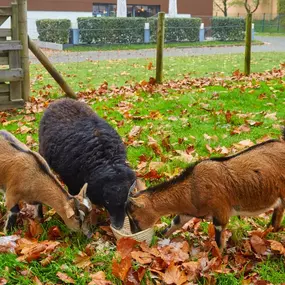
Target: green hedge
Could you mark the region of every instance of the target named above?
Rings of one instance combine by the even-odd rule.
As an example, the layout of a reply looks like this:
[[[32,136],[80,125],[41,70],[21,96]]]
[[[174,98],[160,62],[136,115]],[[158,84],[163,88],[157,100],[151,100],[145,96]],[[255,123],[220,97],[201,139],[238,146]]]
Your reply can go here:
[[[285,14],[285,0],[278,0],[278,13],[281,14]]]
[[[80,42],[89,44],[93,43],[100,44],[119,44],[144,43],[144,27],[146,20],[143,18],[127,18],[105,17],[82,17],[77,19],[78,23],[79,32],[80,38]]]
[[[201,19],[197,18],[165,18],[165,42],[192,42],[199,41],[199,32],[201,24]],[[157,18],[149,18],[151,37],[151,42],[156,42],[157,22]]]
[[[213,17],[212,20],[212,37],[216,39],[216,40],[227,41],[239,41],[244,40],[245,34],[245,19],[241,18],[221,17]]]
[[[278,0],[278,12],[280,15],[280,24],[283,26],[285,26],[285,0]]]
[[[43,19],[41,20],[37,20],[36,22],[37,30],[39,34],[39,40],[47,42],[59,43],[61,44],[68,43],[69,41],[69,33],[71,26],[71,21],[67,19]]]

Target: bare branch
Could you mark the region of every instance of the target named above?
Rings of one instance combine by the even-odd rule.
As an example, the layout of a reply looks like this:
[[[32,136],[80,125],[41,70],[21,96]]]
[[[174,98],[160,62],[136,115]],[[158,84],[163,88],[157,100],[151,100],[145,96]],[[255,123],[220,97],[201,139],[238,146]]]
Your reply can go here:
[[[247,13],[251,13],[251,11],[250,7],[248,3],[248,0],[245,0],[244,5],[247,12]]]
[[[215,1],[215,5],[224,13],[225,12],[223,8]]]
[[[253,13],[258,9],[260,2],[260,0],[256,0],[256,6],[254,10],[251,12]]]

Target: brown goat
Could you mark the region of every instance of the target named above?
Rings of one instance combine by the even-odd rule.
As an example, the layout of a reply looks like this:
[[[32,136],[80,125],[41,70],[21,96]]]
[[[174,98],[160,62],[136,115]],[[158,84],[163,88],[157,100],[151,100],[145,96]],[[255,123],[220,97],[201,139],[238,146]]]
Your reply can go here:
[[[45,160],[37,153],[32,151],[7,131],[1,130],[0,133],[0,188],[4,193],[6,201],[6,208],[10,211],[5,226],[5,231],[11,231],[15,225],[18,213],[20,211],[18,203],[21,201],[31,204],[38,205],[38,216],[43,217],[42,208],[42,203],[54,208],[69,228],[76,231],[82,230],[85,234],[89,234],[88,227],[85,221],[85,218],[92,208],[91,203],[86,196],[87,184],[84,185],[80,193],[76,196],[72,196],[62,187],[60,183],[52,173]]]
[[[274,208],[271,222],[275,230],[279,229],[282,220],[285,203],[285,143],[283,134],[283,140],[271,140],[251,147],[246,150],[232,156],[204,160],[190,166],[180,175],[171,180],[137,193],[130,197],[127,207],[127,213],[131,222],[132,232],[137,232],[153,226],[161,216],[172,214],[179,214],[173,219],[171,227],[166,230],[167,237],[193,217],[212,217],[215,228],[215,238],[218,246],[223,247],[222,233],[226,226],[230,217],[234,215],[253,216],[266,212],[269,208]]]

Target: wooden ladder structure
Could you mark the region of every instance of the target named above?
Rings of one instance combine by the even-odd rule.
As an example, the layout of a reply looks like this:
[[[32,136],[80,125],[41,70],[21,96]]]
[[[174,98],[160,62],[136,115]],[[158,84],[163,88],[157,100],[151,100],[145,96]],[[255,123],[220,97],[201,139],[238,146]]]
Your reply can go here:
[[[34,42],[28,37],[27,24],[27,0],[12,0],[15,1],[11,6],[3,7],[0,6],[0,110],[19,108],[23,107],[25,102],[29,101],[30,85],[29,60],[29,48],[46,69],[60,86],[67,96],[76,99],[77,97],[75,93],[61,75],[52,64],[46,56]],[[2,24],[9,18],[11,19],[11,29],[7,29],[1,28]]]
[[[18,3],[12,3],[11,6],[5,7],[0,7],[0,109],[6,109],[23,107],[24,104],[23,87],[24,72],[22,67],[22,63],[21,52],[23,48],[19,36],[19,22]],[[7,29],[1,28],[1,25],[9,18],[11,18],[11,29]]]

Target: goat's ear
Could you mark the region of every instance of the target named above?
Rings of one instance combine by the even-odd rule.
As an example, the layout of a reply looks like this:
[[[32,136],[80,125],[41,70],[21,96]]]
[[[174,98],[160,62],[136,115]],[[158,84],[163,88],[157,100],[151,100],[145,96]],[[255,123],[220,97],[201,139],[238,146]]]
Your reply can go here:
[[[136,180],[136,187],[138,191],[141,191],[146,189],[147,188],[143,180],[142,180],[138,178]]]
[[[81,189],[79,194],[77,195],[80,196],[83,198],[86,198],[86,194],[88,186],[88,183],[85,183]]]
[[[73,199],[69,201],[67,205],[64,206],[64,207],[66,214],[67,218],[69,219],[75,215],[75,213],[73,209],[74,207],[74,203]]]
[[[139,201],[139,198],[135,198],[129,197],[129,202],[136,207],[140,208],[144,208],[145,207],[145,203],[141,201]]]

